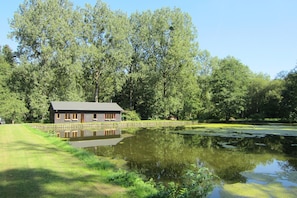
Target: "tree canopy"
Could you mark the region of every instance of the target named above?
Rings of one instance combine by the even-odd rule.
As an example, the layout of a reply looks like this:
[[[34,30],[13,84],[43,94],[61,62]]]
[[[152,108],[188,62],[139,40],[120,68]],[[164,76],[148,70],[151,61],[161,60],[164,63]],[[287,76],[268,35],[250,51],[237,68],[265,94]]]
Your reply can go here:
[[[93,6],[87,4],[83,7],[75,7],[70,0],[25,0],[19,7],[10,21],[11,32],[9,36],[17,41],[18,47],[14,53],[8,46],[1,47],[0,67],[1,101],[0,116],[17,121],[47,121],[49,102],[54,100],[59,101],[84,101],[117,102],[125,109],[137,113],[143,119],[166,119],[170,117],[175,117],[179,119],[216,119],[245,118],[262,119],[266,117],[281,117],[288,120],[296,120],[296,70],[283,74],[281,78],[272,80],[264,74],[254,74],[249,68],[234,57],[230,56],[224,58],[212,57],[208,51],[199,48],[196,28],[193,24],[190,16],[178,8],[162,8],[151,11],[135,12],[129,16],[123,12],[111,10],[107,4],[100,0]],[[13,105],[7,104],[8,99]]]

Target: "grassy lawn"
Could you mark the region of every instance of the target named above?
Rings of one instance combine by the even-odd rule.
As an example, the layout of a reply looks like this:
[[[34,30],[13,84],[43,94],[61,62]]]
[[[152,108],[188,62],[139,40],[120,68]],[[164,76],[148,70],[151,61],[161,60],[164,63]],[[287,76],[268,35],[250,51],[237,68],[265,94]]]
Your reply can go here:
[[[23,125],[0,125],[0,197],[77,197],[125,197],[126,189],[115,185],[107,184],[104,180],[103,172],[93,169],[84,162],[76,157],[72,153],[67,152],[51,142],[51,139],[47,138],[30,128]]]

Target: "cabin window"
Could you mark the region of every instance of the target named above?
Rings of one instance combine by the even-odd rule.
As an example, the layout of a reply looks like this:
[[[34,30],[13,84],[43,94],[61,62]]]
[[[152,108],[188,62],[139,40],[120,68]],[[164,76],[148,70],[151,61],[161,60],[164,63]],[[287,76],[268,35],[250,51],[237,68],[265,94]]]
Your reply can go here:
[[[77,136],[78,138],[78,131],[73,131],[72,133],[72,137],[76,138]]]
[[[93,114],[93,120],[97,120],[97,114]]]
[[[115,135],[116,131],[115,129],[107,129],[104,131],[105,135],[106,136],[110,136]]]
[[[60,114],[58,112],[56,115],[57,120],[58,119],[60,119]]]
[[[68,113],[66,113],[65,116],[65,120],[70,120],[71,119],[71,115]]]
[[[116,114],[114,113],[106,113],[105,116],[105,120],[115,120]]]
[[[74,113],[72,118],[73,120],[77,120],[78,119],[78,115],[75,113]]]
[[[67,138],[71,137],[70,136],[70,131],[65,131],[64,133],[64,137]]]

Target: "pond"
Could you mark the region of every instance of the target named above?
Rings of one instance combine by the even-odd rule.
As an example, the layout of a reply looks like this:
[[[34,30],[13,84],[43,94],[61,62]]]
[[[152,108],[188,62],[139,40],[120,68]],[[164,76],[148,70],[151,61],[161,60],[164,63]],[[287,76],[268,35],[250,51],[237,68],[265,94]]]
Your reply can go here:
[[[216,187],[209,197],[231,197],[260,196],[275,197],[284,196],[289,197],[297,194],[297,128],[288,126],[268,126],[225,127],[205,128],[201,127],[193,128],[174,128],[140,129],[125,138],[126,131],[122,130],[122,136],[114,141],[110,138],[111,146],[106,146],[106,138],[103,140],[72,141],[74,146],[82,147],[100,156],[107,156],[115,158],[125,159],[129,168],[137,171],[143,174],[148,178],[152,178],[156,181],[178,181],[184,171],[192,164],[199,166],[204,166],[210,169],[221,178],[223,184]],[[88,141],[98,141],[92,144]]]

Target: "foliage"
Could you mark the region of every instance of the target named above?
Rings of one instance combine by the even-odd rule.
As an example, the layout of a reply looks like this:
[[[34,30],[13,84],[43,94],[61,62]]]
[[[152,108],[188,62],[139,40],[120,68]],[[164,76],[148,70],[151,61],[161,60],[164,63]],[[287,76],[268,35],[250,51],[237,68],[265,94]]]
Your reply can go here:
[[[292,122],[296,122],[297,120],[297,75],[297,70],[295,67],[295,70],[293,70],[289,73],[285,79],[284,88],[282,92],[282,96],[283,98],[281,102],[281,104],[283,116],[285,118]]]
[[[130,121],[137,121],[141,120],[139,115],[138,115],[136,111],[127,111],[123,112],[122,116],[123,120]]]
[[[15,123],[16,122],[20,122],[24,119],[26,114],[28,111],[23,100],[22,101],[19,95],[19,94],[10,91],[8,84],[9,83],[8,81],[10,77],[12,69],[12,65],[11,65],[6,61],[5,54],[3,56],[1,52],[0,57],[0,113],[1,117],[6,119],[7,122]],[[3,48],[6,49],[8,48]]]
[[[245,109],[245,102],[246,104],[245,98],[247,90],[247,86],[249,83],[249,79],[250,71],[247,66],[244,65],[233,57],[228,57],[220,61],[218,68],[214,70],[211,83],[212,85],[212,96],[213,94],[212,100],[218,113],[225,117],[225,120],[228,121],[230,117],[239,117]]]
[[[2,52],[2,54],[6,62],[12,67],[14,66],[14,61],[15,63],[14,56],[12,49],[7,45],[4,45],[2,51],[0,47],[0,49]]]
[[[282,72],[280,78],[272,80],[265,74],[252,74],[248,68],[238,60],[231,56],[221,59],[214,57],[206,50],[199,49],[197,39],[197,31],[193,24],[190,15],[177,8],[162,8],[152,11],[134,12],[130,16],[120,11],[113,11],[102,1],[98,0],[94,6],[87,4],[83,7],[74,7],[70,0],[25,0],[19,7],[10,21],[11,32],[8,37],[15,39],[18,43],[17,51],[13,52],[6,44],[1,49],[1,60],[6,62],[5,70],[9,75],[0,74],[0,83],[5,89],[5,93],[13,94],[18,102],[22,102],[27,110],[23,112],[27,121],[40,121],[44,122],[48,120],[48,108],[50,101],[96,101],[105,102],[114,101],[118,103],[125,109],[136,112],[143,119],[166,119],[171,116],[186,120],[201,119],[211,119],[248,118],[258,116],[271,118],[280,117],[294,121],[296,105],[291,102],[297,93],[293,91],[294,72]],[[1,72],[4,68],[2,63]]]
[[[21,100],[20,100],[16,94],[7,92],[0,92],[0,113],[6,120],[7,121],[13,123],[17,122],[21,122],[25,117],[25,115],[28,111],[26,107],[25,108],[25,103]]]
[[[177,183],[171,182],[165,185],[161,184],[161,183],[157,186],[159,191],[158,194],[152,196],[150,197],[167,198],[181,198],[202,197],[206,197],[213,189],[215,184],[214,181],[216,177],[206,168],[204,167],[196,167],[193,165],[191,169],[186,170],[185,174],[183,175],[181,183]]]
[[[201,90],[198,98],[202,102],[201,106],[199,110],[198,117],[200,119],[209,119],[214,117],[214,105],[212,101],[212,93],[211,89],[212,83],[211,85],[213,71],[218,68],[219,64],[219,59],[216,57],[211,57],[210,53],[208,51],[204,50],[205,51],[199,51],[197,58],[198,70],[198,85]]]
[[[187,170],[182,177],[181,183],[170,182],[166,184],[160,183],[155,184],[152,180],[145,182],[141,179],[139,179],[139,175],[133,172],[120,171],[115,174],[113,174],[108,177],[108,181],[112,182],[113,184],[120,185],[125,187],[138,186],[137,190],[133,189],[129,192],[132,197],[140,197],[177,198],[203,197],[204,197],[213,190],[215,183],[216,176],[211,173],[207,168],[203,167],[198,168],[193,165],[192,168]],[[156,187],[157,191],[153,189]],[[139,190],[142,189],[143,193]],[[140,189],[139,186],[143,186]]]
[[[267,87],[268,87],[270,82],[270,78],[267,76],[263,74],[258,74],[251,76],[251,81],[247,88],[246,105],[246,110],[245,112],[246,116],[250,117],[253,119],[257,119],[261,118],[261,119],[265,118],[265,115],[263,114],[264,110],[265,96]]]
[[[130,187],[129,195],[132,197],[147,197],[157,192],[156,189],[155,189],[152,181],[144,182],[140,175],[134,172],[130,171],[129,172],[122,170],[121,170],[116,173],[108,176],[108,181],[114,184],[119,185],[126,187]]]
[[[129,37],[133,50],[131,65],[127,65],[127,79],[123,90],[120,95],[122,101],[122,105],[127,105],[130,110],[135,110],[140,113],[141,117],[146,119],[151,118],[166,118],[170,115],[180,116],[184,114],[184,111],[196,110],[192,106],[196,106],[189,97],[195,98],[196,84],[194,59],[196,55],[197,48],[197,44],[195,40],[195,31],[190,17],[179,9],[162,8],[153,12],[149,11],[132,14],[130,18],[132,31]],[[189,99],[187,104],[185,99]]]
[[[82,17],[82,29],[80,29],[82,37],[83,45],[82,47],[83,51],[82,57],[83,61],[83,75],[86,80],[84,86],[85,90],[90,90],[88,94],[88,100],[101,101],[110,101],[121,89],[123,83],[124,67],[130,63],[131,51],[131,47],[128,42],[127,36],[128,36],[130,24],[126,15],[121,12],[112,12],[105,3],[98,1],[95,6],[86,5],[86,8],[81,9]]]

